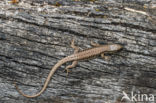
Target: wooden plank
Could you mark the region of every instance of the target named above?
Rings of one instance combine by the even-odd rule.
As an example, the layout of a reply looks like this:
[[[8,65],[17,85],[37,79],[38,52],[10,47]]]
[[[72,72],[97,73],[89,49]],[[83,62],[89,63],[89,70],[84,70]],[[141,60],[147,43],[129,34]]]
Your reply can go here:
[[[0,102],[10,103],[23,103],[27,102],[38,103],[91,103],[103,103],[107,102],[114,103],[118,103],[123,96],[123,91],[130,95],[133,92],[144,94],[156,94],[156,21],[156,1],[147,2],[144,0],[119,2],[111,0],[106,2],[101,0],[67,0],[69,1],[62,0],[58,1],[32,0],[21,1],[17,4],[10,4],[0,0],[0,91]],[[98,42],[102,44],[113,43],[118,43],[124,46],[123,50],[117,53],[107,55],[111,56],[110,60],[106,61],[99,57],[97,58],[85,61],[79,63],[77,67],[72,69],[72,71],[67,77],[65,72],[63,72],[65,67],[71,63],[68,63],[60,67],[56,72],[46,90],[41,96],[32,99],[24,97],[17,92],[13,84],[14,80],[18,82],[19,88],[25,93],[31,95],[35,94],[41,89],[48,74],[52,67],[61,59],[73,53],[73,49],[70,47],[70,43],[73,37],[75,38],[76,45],[83,49],[90,48],[90,41]]]

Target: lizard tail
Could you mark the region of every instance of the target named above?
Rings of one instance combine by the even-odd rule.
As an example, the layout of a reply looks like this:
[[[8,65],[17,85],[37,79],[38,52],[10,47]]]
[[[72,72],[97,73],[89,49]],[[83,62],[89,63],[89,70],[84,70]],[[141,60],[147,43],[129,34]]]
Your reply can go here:
[[[45,82],[43,87],[40,91],[40,92],[34,95],[27,95],[25,94],[20,90],[15,82],[14,83],[15,86],[17,91],[22,95],[25,97],[32,98],[36,97],[42,94],[45,90],[51,78],[57,69],[59,67],[66,62],[67,62],[65,59],[65,58],[61,60],[51,69],[51,70]]]
[[[42,94],[41,93],[45,90],[43,89],[38,93],[34,95],[31,96],[29,95],[24,94],[18,87],[16,83],[14,81],[14,84],[16,88],[17,91],[22,95],[29,98],[33,98],[38,96]]]

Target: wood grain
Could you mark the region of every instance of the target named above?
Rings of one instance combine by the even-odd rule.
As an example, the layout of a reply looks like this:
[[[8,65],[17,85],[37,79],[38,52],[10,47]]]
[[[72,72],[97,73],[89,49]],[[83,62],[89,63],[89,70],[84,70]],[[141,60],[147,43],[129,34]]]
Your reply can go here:
[[[24,0],[16,4],[9,4],[3,1],[0,1],[0,91],[0,102],[3,103],[68,103],[104,103],[106,102],[115,103],[119,102],[123,95],[122,90],[129,94],[133,91],[138,92],[139,91],[144,94],[156,94],[156,21],[156,14],[155,10],[156,2],[152,1],[148,2],[146,0],[128,1],[116,1],[112,0],[108,1],[98,0],[59,0],[61,1],[53,0]],[[112,57],[108,62],[99,57],[79,63],[77,67],[72,69],[72,72],[67,76],[63,69],[71,63],[68,63],[60,67],[55,74],[50,83],[46,91],[39,97],[31,99],[23,97],[18,93],[13,85],[13,80],[17,81],[20,88],[23,92],[30,95],[36,93],[41,89],[46,78],[52,66],[54,66],[57,62],[59,60],[73,53],[73,50],[70,46],[70,42],[73,37],[76,39],[75,43],[82,49],[91,48],[90,41],[93,41],[101,44],[110,43],[118,43],[124,46],[123,50],[112,55],[106,54]],[[123,9],[126,7],[145,12],[149,15],[144,15],[140,13],[130,11]]]

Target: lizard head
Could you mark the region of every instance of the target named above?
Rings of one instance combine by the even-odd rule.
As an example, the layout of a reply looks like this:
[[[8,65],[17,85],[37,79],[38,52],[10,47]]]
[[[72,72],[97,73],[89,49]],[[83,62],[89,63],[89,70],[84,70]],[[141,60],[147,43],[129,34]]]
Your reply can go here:
[[[121,45],[117,44],[113,44],[109,45],[109,50],[112,51],[117,51],[121,49],[122,48],[123,48]]]

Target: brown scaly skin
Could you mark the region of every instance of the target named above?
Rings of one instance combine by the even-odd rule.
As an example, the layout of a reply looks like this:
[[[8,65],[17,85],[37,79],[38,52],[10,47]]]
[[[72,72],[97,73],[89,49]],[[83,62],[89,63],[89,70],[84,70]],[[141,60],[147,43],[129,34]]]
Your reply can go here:
[[[43,87],[40,91],[40,92],[36,94],[31,96],[29,95],[24,94],[21,90],[20,91],[18,87],[15,82],[15,86],[18,92],[22,95],[29,98],[33,98],[38,96],[42,94],[45,90],[51,78],[57,69],[63,64],[70,61],[73,61],[72,65],[67,66],[65,69],[67,71],[67,75],[68,73],[70,68],[72,68],[76,66],[79,60],[85,60],[85,59],[99,55],[102,55],[100,56],[105,57],[104,54],[104,53],[108,52],[106,53],[111,52],[115,52],[121,49],[122,47],[121,45],[117,44],[101,45],[91,42],[91,46],[92,45],[95,47],[82,51],[79,52],[79,48],[74,45],[74,39],[71,43],[71,47],[75,49],[74,54],[71,55],[66,57],[61,60],[57,62],[51,70],[45,82]]]

